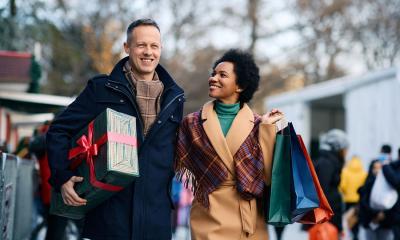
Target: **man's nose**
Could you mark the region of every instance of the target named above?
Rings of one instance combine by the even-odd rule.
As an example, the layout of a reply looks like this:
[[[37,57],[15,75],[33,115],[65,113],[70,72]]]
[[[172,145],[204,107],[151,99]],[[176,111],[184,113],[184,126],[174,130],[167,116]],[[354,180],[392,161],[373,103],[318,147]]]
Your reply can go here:
[[[147,55],[151,55],[152,54],[152,50],[150,46],[149,46],[145,48],[144,54]]]

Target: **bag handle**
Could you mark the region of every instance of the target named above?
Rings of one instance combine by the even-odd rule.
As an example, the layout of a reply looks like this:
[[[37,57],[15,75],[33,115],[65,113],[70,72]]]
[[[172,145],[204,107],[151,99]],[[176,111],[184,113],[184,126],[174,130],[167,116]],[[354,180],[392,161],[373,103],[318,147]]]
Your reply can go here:
[[[284,134],[289,135],[290,132],[288,127],[288,123],[290,123],[285,119],[287,118],[282,118],[282,119],[278,121],[275,125],[276,125],[276,132],[280,134]],[[286,128],[286,132],[285,130]]]

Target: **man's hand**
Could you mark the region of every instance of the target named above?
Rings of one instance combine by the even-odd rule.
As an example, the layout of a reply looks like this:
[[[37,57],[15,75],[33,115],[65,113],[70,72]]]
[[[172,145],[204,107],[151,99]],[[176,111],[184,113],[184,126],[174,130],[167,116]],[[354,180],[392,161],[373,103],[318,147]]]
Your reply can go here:
[[[77,182],[81,182],[83,181],[83,177],[72,176],[68,181],[61,186],[61,193],[65,204],[71,206],[81,206],[86,205],[87,201],[86,199],[80,198],[74,189],[74,184]]]
[[[384,212],[380,211],[375,218],[371,221],[374,223],[379,224],[379,222],[383,221],[385,219],[385,215]]]

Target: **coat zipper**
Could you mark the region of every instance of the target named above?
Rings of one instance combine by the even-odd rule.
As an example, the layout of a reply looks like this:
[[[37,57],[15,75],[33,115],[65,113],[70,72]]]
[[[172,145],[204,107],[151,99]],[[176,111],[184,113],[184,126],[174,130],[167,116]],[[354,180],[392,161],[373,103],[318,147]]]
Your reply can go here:
[[[138,111],[138,108],[136,104],[131,98],[132,97],[130,97],[122,91],[116,88],[115,88],[109,84],[108,86],[112,89],[123,94],[123,95],[127,97],[134,107],[135,110],[138,116],[137,118],[141,127],[141,128],[143,132],[144,125],[143,125],[140,113],[140,111]],[[144,142],[144,137],[142,133],[141,138],[142,141],[140,142]],[[134,95],[132,91],[128,89],[132,95],[133,97]]]

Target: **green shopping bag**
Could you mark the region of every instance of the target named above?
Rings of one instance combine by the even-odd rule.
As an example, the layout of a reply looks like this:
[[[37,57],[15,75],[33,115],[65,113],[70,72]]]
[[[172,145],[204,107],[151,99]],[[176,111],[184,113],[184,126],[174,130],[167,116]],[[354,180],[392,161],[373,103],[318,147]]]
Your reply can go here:
[[[269,209],[267,217],[267,222],[272,225],[279,226],[285,225],[291,223],[291,190],[290,192],[292,179],[291,174],[291,143],[290,134],[283,131],[276,134],[276,140],[274,152],[272,171],[271,182],[271,188],[269,205]]]

